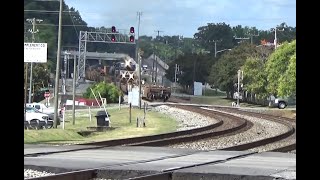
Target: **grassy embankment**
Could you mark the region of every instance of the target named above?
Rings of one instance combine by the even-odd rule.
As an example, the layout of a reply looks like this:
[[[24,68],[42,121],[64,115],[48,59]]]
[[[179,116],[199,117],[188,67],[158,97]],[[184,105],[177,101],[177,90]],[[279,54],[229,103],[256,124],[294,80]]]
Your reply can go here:
[[[115,108],[107,108],[110,115],[111,122],[110,125],[116,129],[103,132],[94,132],[87,136],[82,136],[77,132],[82,131],[87,131],[87,127],[92,127],[97,125],[96,117],[95,116],[97,109],[91,110],[92,118],[90,122],[88,109],[84,110],[76,110],[76,118],[75,125],[72,125],[72,111],[66,111],[66,118],[65,129],[62,129],[62,124],[56,129],[32,130],[24,130],[24,143],[81,143],[106,140],[140,136],[171,132],[176,131],[177,124],[175,120],[165,115],[155,112],[147,111],[146,116],[146,127],[136,127],[136,117],[143,117],[143,110],[136,109],[132,108],[132,120],[129,124],[129,108],[123,108],[120,110],[114,107]]]

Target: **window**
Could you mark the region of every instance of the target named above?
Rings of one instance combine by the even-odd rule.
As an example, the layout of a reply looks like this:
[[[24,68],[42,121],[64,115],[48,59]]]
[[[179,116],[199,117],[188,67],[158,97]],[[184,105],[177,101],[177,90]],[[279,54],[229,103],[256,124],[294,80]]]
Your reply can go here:
[[[34,107],[39,110],[40,109],[40,105],[35,105]]]

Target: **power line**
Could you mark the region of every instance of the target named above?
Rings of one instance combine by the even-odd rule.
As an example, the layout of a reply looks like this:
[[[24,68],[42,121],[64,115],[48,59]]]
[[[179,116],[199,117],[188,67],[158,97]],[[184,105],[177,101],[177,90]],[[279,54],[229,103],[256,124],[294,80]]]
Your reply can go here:
[[[78,38],[79,36],[79,35],[76,28],[73,18],[72,18],[69,10],[69,15],[73,25],[73,27],[77,35]]]
[[[43,26],[60,26],[56,24],[39,24],[40,27],[40,25]],[[73,25],[67,24],[69,25],[61,25],[64,26],[82,26],[86,27],[88,25],[81,25],[71,24]]]
[[[55,13],[59,14],[59,11],[47,10],[25,10],[23,11],[28,12],[43,13]],[[69,12],[76,14],[79,12],[68,11],[64,11],[61,13],[71,13]]]

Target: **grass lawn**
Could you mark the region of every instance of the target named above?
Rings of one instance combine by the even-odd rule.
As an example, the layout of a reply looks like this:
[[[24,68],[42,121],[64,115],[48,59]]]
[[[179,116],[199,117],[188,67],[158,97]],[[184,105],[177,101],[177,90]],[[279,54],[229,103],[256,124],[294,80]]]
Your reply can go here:
[[[235,102],[238,100],[232,99],[228,99],[227,100],[226,95],[218,95],[216,96],[190,96],[190,103],[199,104],[217,105],[224,106],[231,106],[232,101],[233,102]],[[258,105],[254,104],[244,103],[246,102],[240,102],[240,106],[243,107],[268,107],[266,106]]]
[[[203,96],[226,96],[226,93],[225,92],[221,92],[214,89],[207,89],[203,90]]]
[[[190,103],[199,104],[217,105],[224,106],[230,106],[231,108],[231,104],[232,102],[236,102],[236,100],[226,99],[226,96],[192,96],[190,99]],[[295,118],[296,116],[296,111],[288,108],[284,109],[273,108],[269,108],[265,113],[269,114],[291,118]],[[260,105],[245,103],[246,102],[241,103],[240,101],[240,105],[241,107],[254,108],[262,108],[260,107],[268,108],[268,106],[264,106]]]
[[[177,123],[175,120],[165,115],[155,112],[147,111],[146,116],[146,127],[136,127],[136,117],[143,117],[143,110],[136,109],[132,108],[132,120],[129,124],[129,108],[123,108],[119,110],[115,108],[111,109],[111,108],[107,110],[111,116],[110,118],[111,120],[110,125],[116,129],[103,132],[95,132],[85,137],[78,134],[79,131],[87,131],[87,127],[92,127],[97,125],[95,114],[96,114],[97,110],[91,110],[92,117],[91,122],[89,116],[89,110],[77,110],[75,116],[76,116],[75,125],[72,125],[72,111],[67,111],[66,116],[65,129],[62,129],[62,122],[57,129],[31,130],[24,130],[24,143],[81,143],[114,139],[142,136],[163,133],[176,131]]]

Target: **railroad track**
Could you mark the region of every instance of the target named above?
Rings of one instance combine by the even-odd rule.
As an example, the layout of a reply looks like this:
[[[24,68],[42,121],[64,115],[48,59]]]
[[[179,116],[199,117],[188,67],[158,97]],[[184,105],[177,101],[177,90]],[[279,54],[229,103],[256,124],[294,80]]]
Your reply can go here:
[[[131,177],[123,178],[120,179],[135,180],[171,180],[172,178],[173,173],[178,170],[181,170],[189,168],[197,167],[211,164],[217,164],[232,160],[241,158],[255,154],[257,154],[255,152],[251,152],[251,153],[242,154],[237,156],[235,156],[221,160],[214,160],[201,163],[196,163],[188,165],[181,166],[165,169],[160,170],[162,171],[156,172],[150,172],[142,173],[139,175],[135,175],[135,177]],[[100,173],[100,171],[107,170],[107,168],[116,167],[116,166],[120,166],[123,164],[119,164],[117,165],[113,165],[104,167],[88,169],[71,171],[57,174],[33,178],[26,178],[26,180],[93,180],[99,178],[99,179],[106,174],[104,172]],[[198,152],[195,152],[191,153],[187,153],[184,155],[180,155],[179,157],[183,156],[187,156],[192,154],[196,154]],[[168,157],[171,158],[173,157]],[[109,179],[111,178],[106,178]]]
[[[274,141],[266,139],[265,141],[267,142],[266,144],[276,143],[281,144],[287,144],[285,145],[280,145],[280,147],[271,149],[268,151],[279,152],[288,152],[296,149],[296,130],[295,132],[296,126],[295,119],[291,118],[283,117],[276,116],[268,114],[254,112],[242,110],[237,108],[223,107],[213,107],[213,109],[221,110],[222,111],[226,112],[233,113],[250,116],[253,117],[262,118],[267,120],[284,124],[289,127],[290,127],[290,133],[286,134],[281,137],[274,137]],[[243,147],[239,147],[240,149],[245,147],[245,144]],[[232,148],[230,149],[224,149],[227,150],[233,150]],[[287,142],[293,142],[288,144]]]
[[[140,137],[125,139],[107,141],[90,143],[86,143],[85,145],[97,145],[101,147],[121,145],[142,146],[162,146],[183,141],[186,142],[198,140],[203,138],[225,136],[235,134],[244,131],[252,126],[253,124],[244,119],[233,115],[224,113],[220,111],[224,111],[228,112],[257,117],[283,124],[287,126],[289,130],[286,132],[279,135],[248,143],[230,147],[221,149],[219,150],[246,150],[272,143],[286,140],[288,138],[295,138],[295,123],[293,123],[292,119],[282,118],[270,115],[238,110],[233,108],[220,108],[215,107],[211,110],[200,108],[202,107],[197,107],[182,105],[168,105],[170,106],[190,111],[218,119],[218,123],[195,129],[170,133],[151,136]],[[35,178],[27,178],[30,180],[37,180],[41,179],[46,180],[65,180],[69,179],[86,180],[96,178],[100,168],[90,169],[69,172]],[[191,167],[180,167],[178,168],[165,170],[159,173],[148,175],[131,178],[130,179],[140,180],[163,179],[171,179],[172,173],[176,170]],[[282,146],[272,151],[285,152],[295,149],[295,143],[288,146]],[[204,164],[196,164],[192,166],[198,166]],[[216,162],[208,162],[212,164]],[[215,111],[214,109],[215,108],[219,111]]]
[[[184,142],[192,142],[203,139],[210,138],[216,138],[233,135],[247,130],[253,126],[253,124],[244,119],[230,114],[212,110],[207,110],[202,108],[198,106],[180,105],[172,105],[172,104],[168,106],[174,107],[201,114],[212,118],[216,118],[218,122],[214,124],[194,129],[162,134],[147,136],[113,140],[104,141],[88,143],[80,144],[83,145],[93,145],[97,147],[94,147],[54,152],[48,152],[44,154],[40,153],[31,154],[25,155],[26,157],[31,156],[36,156],[56,153],[82,150],[89,149],[97,149],[110,146],[164,146]],[[250,149],[268,144],[279,141],[286,138],[295,133],[295,128],[290,124],[279,119],[279,117],[275,117],[267,115],[263,115],[255,113],[242,111],[239,112],[233,109],[225,109],[217,108],[220,110],[224,110],[229,112],[233,112],[245,114],[253,116],[264,116],[265,119],[272,120],[285,125],[289,127],[289,131],[280,135],[244,144],[234,146],[221,149],[224,150],[235,150],[237,151]],[[285,148],[285,147],[278,149],[274,151],[283,152],[288,149],[293,151],[293,145],[288,146],[290,147]]]
[[[197,107],[187,106],[175,106],[183,109],[195,112],[212,118],[216,118],[218,122],[210,125],[198,128],[187,130],[168,133],[155,135],[138,137],[112,140],[96,142],[80,144],[81,145],[92,145],[97,147],[82,148],[80,149],[62,151],[48,152],[44,154],[42,153],[27,154],[25,157],[33,157],[37,156],[50,154],[64,152],[68,152],[81,150],[92,149],[97,149],[105,147],[114,146],[163,146],[175,142],[188,142],[206,138],[215,136],[216,137],[227,135],[235,134],[246,130],[251,127],[253,124],[244,119],[231,115],[225,113],[217,112],[210,111],[201,109]]]
[[[211,137],[229,136],[230,135],[239,133],[251,128],[253,124],[242,118],[234,116],[229,114],[223,113],[216,111],[210,111],[206,110],[196,107],[191,106],[175,105],[169,105],[169,106],[189,111],[213,118],[217,119],[222,122],[221,125],[214,128],[199,132],[190,134],[189,133],[181,136],[175,136],[142,142],[129,144],[127,145],[136,146],[164,146],[176,143],[187,142],[191,142]]]
[[[161,139],[156,141],[136,143],[135,146],[163,146],[175,144],[177,143],[192,142],[202,139],[210,138],[214,138],[215,136],[224,135],[232,135],[227,133],[235,132],[240,133],[233,129],[232,130],[232,125],[239,123],[243,119],[233,115],[224,113],[219,111],[214,111],[214,109],[202,109],[201,107],[197,107],[186,105],[169,105],[169,106],[195,112],[201,114],[209,116],[219,115],[228,119],[224,119],[224,126],[218,127],[211,132],[203,134],[198,135],[194,135],[183,137],[178,137],[165,139]],[[291,123],[285,121],[281,118],[264,114],[262,115],[256,113],[241,111],[241,115],[250,115],[256,117],[262,118],[279,123],[284,125],[289,129],[286,132],[278,135],[267,138],[229,147],[225,148],[221,148],[218,150],[229,150],[238,151],[247,150],[263,146],[268,144],[277,142],[290,137],[295,133],[295,127],[293,127]],[[219,108],[219,110],[231,111],[235,113],[236,111],[231,109],[227,109]],[[278,149],[279,152],[282,152],[288,149],[291,150],[289,147],[285,148]],[[246,121],[247,126],[249,122]],[[248,126],[253,126],[251,124]]]

